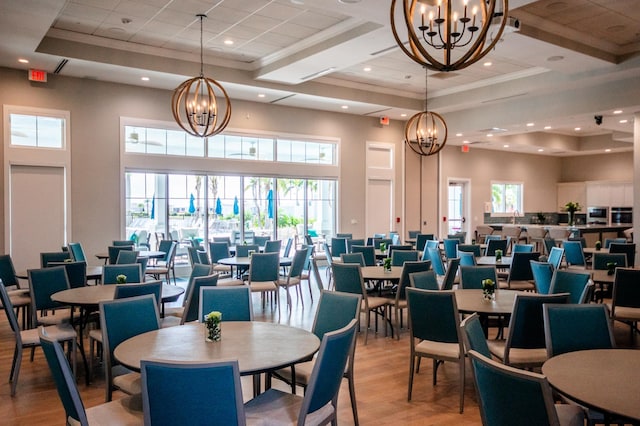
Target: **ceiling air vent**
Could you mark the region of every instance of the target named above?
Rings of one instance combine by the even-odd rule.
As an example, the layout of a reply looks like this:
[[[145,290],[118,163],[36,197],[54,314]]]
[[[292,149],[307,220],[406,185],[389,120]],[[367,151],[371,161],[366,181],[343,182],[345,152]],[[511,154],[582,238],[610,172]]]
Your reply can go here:
[[[67,60],[66,58],[61,60],[53,72],[53,74],[60,74],[60,73],[64,67],[68,62],[68,58]]]

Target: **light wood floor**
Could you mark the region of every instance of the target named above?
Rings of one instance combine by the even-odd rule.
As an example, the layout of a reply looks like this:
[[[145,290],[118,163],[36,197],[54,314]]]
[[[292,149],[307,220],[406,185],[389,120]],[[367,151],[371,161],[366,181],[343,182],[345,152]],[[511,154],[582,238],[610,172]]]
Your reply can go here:
[[[381,332],[377,335],[370,333],[367,347],[363,343],[364,333],[360,333],[356,351],[355,376],[360,424],[365,425],[476,425],[481,424],[470,368],[467,367],[464,414],[458,414],[458,371],[456,365],[446,364],[439,368],[437,387],[431,384],[432,366],[430,362],[423,362],[421,370],[414,381],[413,400],[407,403],[407,391],[409,356],[409,340],[407,331],[403,329],[400,340],[390,339]],[[14,340],[4,315],[0,313],[0,425],[63,425],[65,421],[64,413],[42,352],[38,348],[34,361],[30,363],[28,352],[24,355],[16,396],[11,398],[8,378],[13,354]],[[294,310],[289,316],[284,309],[280,322],[310,330],[318,297],[318,289],[314,286],[314,304],[310,300],[306,282],[303,290],[305,306],[296,301],[294,292]],[[86,408],[102,403],[104,399],[104,379],[100,371],[89,386],[84,385],[84,373],[80,367],[78,385]],[[353,424],[348,389],[345,380],[340,392],[338,420],[341,425]],[[254,294],[254,311],[257,320],[277,321],[278,317],[269,307],[263,312],[258,296]],[[619,346],[630,346],[629,327],[616,323],[615,330]],[[250,397],[251,383],[243,378],[243,389],[246,400]],[[287,388],[274,381],[274,387]],[[118,398],[121,394],[115,393],[113,398]]]

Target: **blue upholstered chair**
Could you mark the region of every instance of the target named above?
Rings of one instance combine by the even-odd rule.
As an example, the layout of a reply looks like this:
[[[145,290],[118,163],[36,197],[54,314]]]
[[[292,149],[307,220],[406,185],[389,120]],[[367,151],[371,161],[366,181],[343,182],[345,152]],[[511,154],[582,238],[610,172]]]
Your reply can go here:
[[[342,263],[355,264],[357,264],[361,266],[365,266],[365,262],[364,257],[362,253],[344,253],[340,255],[340,259]]]
[[[491,358],[491,353],[487,343],[487,341],[478,313],[473,313],[465,318],[460,324],[460,327],[462,331],[465,348],[467,353],[472,350],[481,354],[488,358]]]
[[[102,275],[102,285],[117,284],[117,275],[125,275],[128,283],[139,283],[143,282],[143,278],[141,265],[137,263],[133,264],[126,264],[104,265]]]
[[[87,261],[87,259],[81,243],[69,243],[68,248],[72,258],[76,261]]]
[[[549,290],[549,294],[569,293],[569,303],[573,304],[588,303],[589,301],[590,290],[589,285],[593,286],[590,273],[577,271],[565,270],[555,270],[552,277]]]
[[[191,362],[177,362],[141,360],[142,402],[144,417],[144,424],[148,426],[191,425],[231,425],[242,426],[246,424],[241,387],[238,360],[201,363]]]
[[[530,263],[537,293],[542,294],[547,294],[549,293],[552,276],[553,276],[554,268],[549,262],[543,262],[531,260]]]
[[[433,270],[429,270],[427,271],[417,272],[409,274],[410,283],[411,287],[417,288],[425,290],[440,290],[435,274]]]
[[[213,311],[218,311],[222,313],[222,321],[253,321],[253,312],[250,289],[246,286],[226,287],[216,286],[214,287],[200,287],[198,315],[198,321],[203,322],[206,315]]]
[[[460,265],[460,278],[461,280],[460,285],[462,289],[482,289],[482,281],[486,279],[491,279],[497,284],[498,280],[495,266],[486,266],[482,265],[472,266],[464,266]]]
[[[375,249],[373,246],[355,245],[352,248],[352,253],[359,253],[363,254],[365,266],[375,266],[376,262],[375,261]]]
[[[402,326],[403,316],[404,309],[407,307],[406,292],[406,288],[410,287],[410,274],[429,271],[431,267],[430,261],[415,261],[408,261],[404,263],[400,280],[397,286],[395,297],[391,302],[390,308],[394,308],[394,315],[396,330],[396,338],[400,340],[400,330]]]

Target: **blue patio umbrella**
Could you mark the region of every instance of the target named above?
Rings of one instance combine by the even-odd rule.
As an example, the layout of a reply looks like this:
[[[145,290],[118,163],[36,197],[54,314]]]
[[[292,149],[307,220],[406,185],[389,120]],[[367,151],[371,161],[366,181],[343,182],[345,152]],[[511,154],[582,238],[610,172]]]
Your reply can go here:
[[[150,219],[154,220],[155,218],[155,193],[154,196],[153,195],[151,206]]]
[[[195,213],[196,209],[195,208],[194,202],[195,198],[193,194],[190,194],[190,198],[188,212],[191,214]]]
[[[222,215],[222,206],[220,198],[218,197],[216,201],[215,214],[218,215]]]
[[[239,213],[239,207],[237,195],[235,198],[234,196],[233,213],[234,215],[238,215]]]
[[[273,195],[273,191],[271,188],[268,192],[267,197],[267,203],[268,217],[269,219],[273,219],[274,214]]]

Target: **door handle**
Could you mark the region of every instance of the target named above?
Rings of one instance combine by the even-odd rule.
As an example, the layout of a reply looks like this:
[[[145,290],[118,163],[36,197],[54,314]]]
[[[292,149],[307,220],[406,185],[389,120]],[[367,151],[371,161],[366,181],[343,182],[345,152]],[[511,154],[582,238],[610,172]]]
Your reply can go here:
[[[461,220],[463,224],[464,223],[466,222],[466,218],[464,217],[463,216]]]

